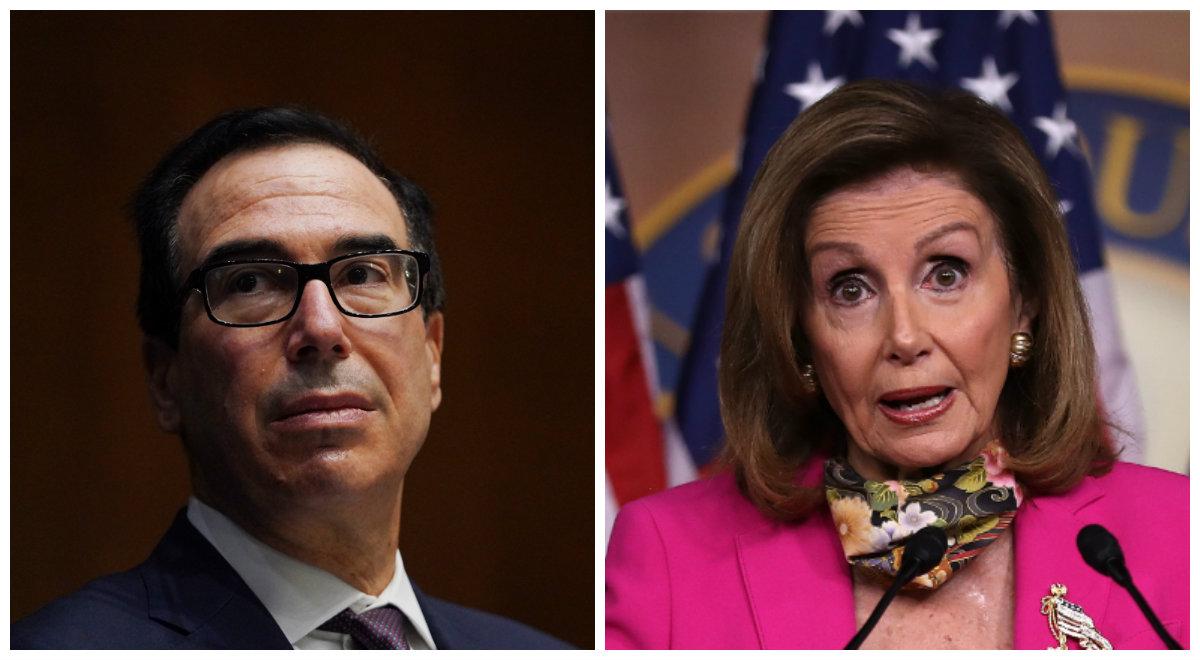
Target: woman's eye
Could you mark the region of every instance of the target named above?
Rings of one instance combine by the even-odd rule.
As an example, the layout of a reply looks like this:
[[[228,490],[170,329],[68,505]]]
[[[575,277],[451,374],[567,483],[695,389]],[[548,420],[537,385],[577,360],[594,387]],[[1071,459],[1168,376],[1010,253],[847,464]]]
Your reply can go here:
[[[943,261],[935,266],[928,277],[934,289],[953,289],[960,285],[966,276],[966,265],[960,262]]]
[[[857,278],[848,278],[833,283],[830,290],[831,296],[836,303],[847,305],[857,304],[866,298],[869,294],[869,290],[863,281]]]

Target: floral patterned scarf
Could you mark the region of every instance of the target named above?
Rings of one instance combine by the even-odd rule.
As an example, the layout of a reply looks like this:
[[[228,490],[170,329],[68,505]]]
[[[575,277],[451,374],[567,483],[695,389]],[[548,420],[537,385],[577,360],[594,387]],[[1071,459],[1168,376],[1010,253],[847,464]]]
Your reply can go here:
[[[1008,528],[1022,499],[1021,490],[1006,467],[1006,453],[998,443],[992,443],[976,458],[967,464],[938,473],[927,479],[878,482],[862,479],[844,459],[829,459],[825,465],[825,488],[833,519],[848,561],[889,582],[898,572],[904,547],[898,544],[919,529],[931,525],[943,528],[947,534],[950,546],[940,565],[910,583],[909,588],[937,589]]]

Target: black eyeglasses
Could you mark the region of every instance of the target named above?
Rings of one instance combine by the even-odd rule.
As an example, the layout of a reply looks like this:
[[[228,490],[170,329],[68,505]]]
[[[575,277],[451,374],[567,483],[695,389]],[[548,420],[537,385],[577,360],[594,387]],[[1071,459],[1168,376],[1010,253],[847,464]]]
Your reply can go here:
[[[304,264],[272,259],[250,259],[207,264],[193,271],[180,291],[181,306],[193,290],[201,292],[209,319],[219,324],[237,327],[262,326],[285,321],[295,313],[306,284],[313,279],[325,283],[337,308],[347,316],[372,318],[399,315],[419,306],[424,275],[429,271],[429,257],[426,253],[404,250],[376,250],[347,254],[323,263]]]

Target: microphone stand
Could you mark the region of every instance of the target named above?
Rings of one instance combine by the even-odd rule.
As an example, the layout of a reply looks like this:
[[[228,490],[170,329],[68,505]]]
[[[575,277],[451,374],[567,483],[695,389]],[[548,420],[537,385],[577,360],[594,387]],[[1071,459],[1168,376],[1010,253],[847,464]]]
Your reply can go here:
[[[853,638],[849,641],[844,650],[857,650],[876,625],[886,609],[902,587],[912,580],[915,575],[909,576],[902,581],[902,574],[898,574],[896,579],[882,597],[863,626]]]
[[[1098,572],[1111,578],[1131,595],[1142,613],[1167,648],[1173,650],[1182,650],[1181,646],[1167,631],[1133,582],[1131,575],[1125,563],[1124,556],[1116,539],[1107,529],[1097,524],[1090,524],[1081,528],[1076,538],[1076,545],[1084,561]]]
[[[846,645],[845,650],[856,650],[873,630],[884,612],[901,589],[919,575],[933,569],[939,564],[947,549],[947,537],[944,531],[935,527],[926,527],[919,530],[907,539],[899,570],[895,579],[860,630]]]
[[[1181,646],[1167,631],[1133,582],[1127,570],[1114,559],[1110,559],[1107,563],[1110,577],[1118,584],[1127,590],[1158,636],[1170,650],[1182,650]]]

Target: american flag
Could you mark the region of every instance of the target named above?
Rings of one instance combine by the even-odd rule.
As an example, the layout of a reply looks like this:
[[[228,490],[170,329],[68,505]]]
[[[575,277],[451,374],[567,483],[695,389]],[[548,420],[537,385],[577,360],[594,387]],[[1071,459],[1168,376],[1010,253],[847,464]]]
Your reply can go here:
[[[633,499],[694,478],[695,471],[671,419],[659,422],[654,404],[660,391],[649,329],[649,305],[638,255],[633,245],[626,203],[623,198],[610,143],[606,135],[605,194],[605,384],[606,530],[610,529],[619,506]]]
[[[749,186],[768,150],[796,115],[842,84],[861,78],[889,78],[966,89],[1003,111],[1023,132],[1055,185],[1092,319],[1098,354],[1101,402],[1110,418],[1131,434],[1113,438],[1125,461],[1141,459],[1144,422],[1132,370],[1120,342],[1110,281],[1103,263],[1101,228],[1092,200],[1090,175],[1060,77],[1047,13],[1028,11],[844,11],[806,12],[774,12],[748,115],[739,171],[729,187],[722,219],[721,260],[708,271],[677,391],[676,421],[691,454],[699,466],[709,462],[721,445],[723,431],[718,409],[716,371],[728,265],[740,215]]]

